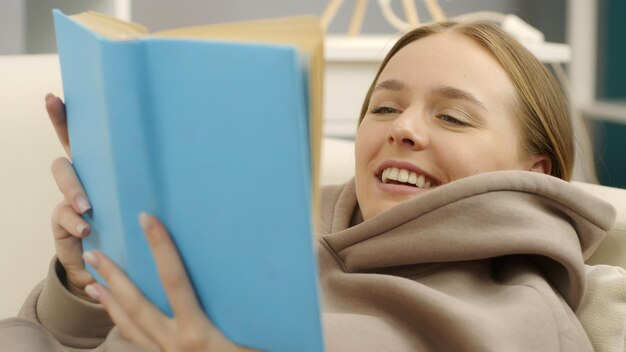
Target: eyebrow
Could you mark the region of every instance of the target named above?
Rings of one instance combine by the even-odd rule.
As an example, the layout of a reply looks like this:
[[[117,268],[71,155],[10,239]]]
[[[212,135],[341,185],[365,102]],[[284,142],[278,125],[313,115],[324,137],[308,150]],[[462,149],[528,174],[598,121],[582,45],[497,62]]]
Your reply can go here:
[[[406,85],[401,81],[393,79],[389,79],[391,80],[386,80],[379,83],[375,86],[374,91],[383,89],[386,90],[399,91],[404,90],[406,89]]]
[[[449,86],[437,86],[430,91],[430,95],[446,97],[450,99],[465,100],[477,105],[485,110],[488,110],[485,105],[470,92],[457,88]],[[401,91],[408,89],[405,83],[399,80],[393,79],[386,80],[379,83],[375,86],[374,91],[381,90]]]
[[[430,93],[436,96],[442,96],[450,99],[465,100],[477,105],[485,110],[488,110],[484,104],[480,101],[471,93],[467,91],[452,87],[448,86],[439,86],[432,89]]]

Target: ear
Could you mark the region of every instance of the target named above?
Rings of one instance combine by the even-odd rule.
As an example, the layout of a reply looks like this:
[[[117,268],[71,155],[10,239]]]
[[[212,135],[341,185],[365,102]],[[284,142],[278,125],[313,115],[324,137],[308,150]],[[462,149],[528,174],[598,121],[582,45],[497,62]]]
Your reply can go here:
[[[552,164],[550,158],[544,155],[533,155],[528,161],[529,166],[528,170],[532,172],[536,172],[543,173],[549,175],[551,174]]]

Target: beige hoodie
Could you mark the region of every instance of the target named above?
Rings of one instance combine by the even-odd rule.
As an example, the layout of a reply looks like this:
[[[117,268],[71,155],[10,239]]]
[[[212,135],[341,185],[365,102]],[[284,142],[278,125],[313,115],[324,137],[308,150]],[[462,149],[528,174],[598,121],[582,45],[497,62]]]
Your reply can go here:
[[[324,331],[327,351],[592,351],[589,340],[573,312],[580,304],[585,285],[583,260],[594,250],[614,221],[615,211],[610,205],[556,178],[529,172],[505,171],[478,175],[441,186],[363,223],[358,207],[353,182],[323,190],[321,215],[318,226],[320,279],[323,304]],[[124,341],[115,328],[109,333],[110,322],[100,307],[73,297],[61,284],[63,269],[56,263],[42,288],[35,289],[23,307],[20,317],[0,322],[0,340],[4,346],[28,346],[25,350],[68,351],[69,347],[116,351],[134,351],[134,347]]]

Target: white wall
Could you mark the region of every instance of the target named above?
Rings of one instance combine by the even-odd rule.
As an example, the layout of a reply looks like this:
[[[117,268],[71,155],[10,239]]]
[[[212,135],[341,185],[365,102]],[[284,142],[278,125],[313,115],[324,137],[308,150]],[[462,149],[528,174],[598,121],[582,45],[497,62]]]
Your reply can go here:
[[[21,53],[25,51],[24,17],[23,14],[24,9],[23,0],[2,0],[0,3],[0,54],[10,54]]]
[[[56,51],[51,10],[57,8],[67,13],[75,13],[89,10],[93,10],[109,14],[114,14],[114,0],[0,0],[0,54],[29,54],[50,53]]]

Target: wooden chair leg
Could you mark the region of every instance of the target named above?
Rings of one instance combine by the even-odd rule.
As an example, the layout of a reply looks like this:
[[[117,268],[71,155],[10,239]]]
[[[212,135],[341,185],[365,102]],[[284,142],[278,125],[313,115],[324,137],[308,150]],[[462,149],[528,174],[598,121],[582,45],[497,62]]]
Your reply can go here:
[[[434,22],[435,21],[442,21],[446,20],[446,17],[438,2],[438,0],[424,0],[430,14]]]
[[[415,5],[414,0],[402,0],[402,2],[406,18],[411,27],[417,27],[419,24],[419,17],[417,9]]]
[[[367,4],[367,0],[356,0],[356,2],[352,17],[349,28],[348,33],[349,36],[355,36],[359,34],[362,24],[366,10]]]

